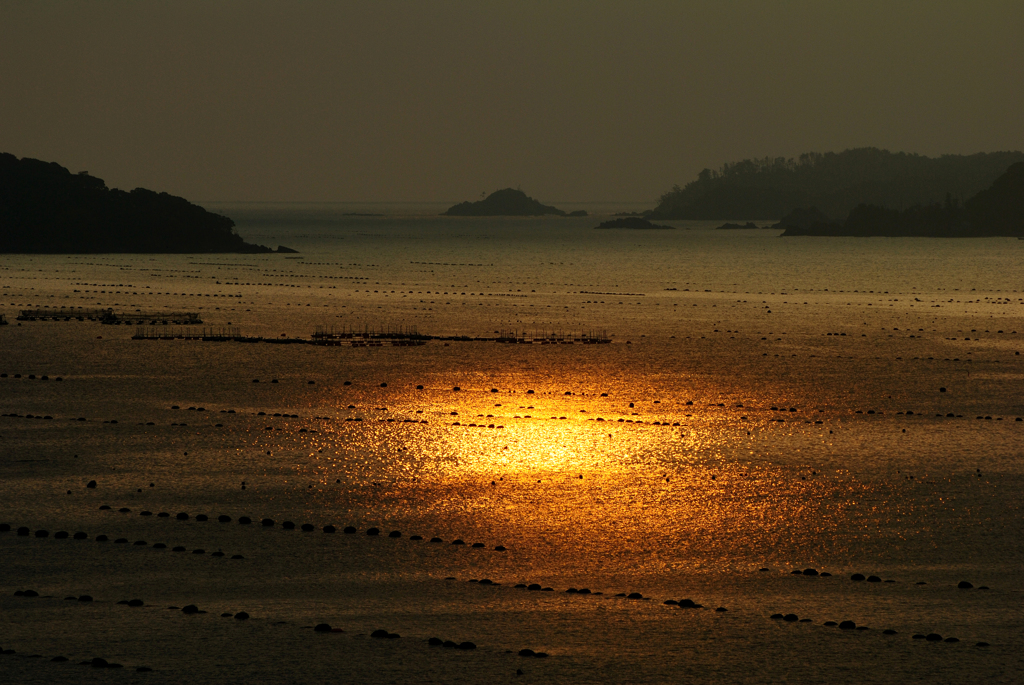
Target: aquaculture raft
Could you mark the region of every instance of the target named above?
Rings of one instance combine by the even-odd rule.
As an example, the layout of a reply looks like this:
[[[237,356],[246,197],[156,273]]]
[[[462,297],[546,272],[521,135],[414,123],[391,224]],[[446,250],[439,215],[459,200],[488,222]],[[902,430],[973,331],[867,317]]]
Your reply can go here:
[[[512,344],[533,344],[548,345],[571,344],[608,344],[612,340],[606,333],[582,332],[558,332],[532,333],[508,330],[495,332],[495,336],[439,336],[422,334],[413,328],[373,329],[365,328],[361,331],[350,328],[337,329],[320,327],[308,338],[243,336],[237,328],[186,328],[168,329],[155,326],[138,326],[132,340],[192,340],[208,342],[234,342],[280,344],[299,344],[321,346],[378,347],[405,347],[425,345],[429,341],[460,342],[492,342]]]
[[[194,325],[203,323],[198,314],[193,312],[145,312],[141,310],[116,312],[112,309],[89,309],[69,307],[54,308],[44,307],[41,308],[21,310],[16,320],[23,321],[98,321],[103,324],[112,325],[172,325]]]

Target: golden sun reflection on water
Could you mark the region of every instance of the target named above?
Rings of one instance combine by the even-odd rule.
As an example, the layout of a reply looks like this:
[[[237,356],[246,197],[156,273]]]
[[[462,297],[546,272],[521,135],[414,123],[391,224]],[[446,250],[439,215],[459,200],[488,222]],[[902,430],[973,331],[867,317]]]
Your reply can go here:
[[[544,563],[571,551],[583,565],[622,564],[639,569],[700,568],[708,564],[797,555],[805,565],[833,542],[846,508],[864,489],[843,477],[775,463],[763,453],[765,440],[776,449],[790,439],[820,442],[828,432],[805,419],[782,424],[761,411],[748,408],[637,403],[617,408],[607,399],[531,397],[529,402],[486,402],[490,397],[465,393],[454,402],[402,404],[378,412],[362,411],[364,421],[334,421],[310,441],[310,460],[298,470],[321,484],[325,506],[368,513],[434,534],[473,535],[534,551],[534,563]]]

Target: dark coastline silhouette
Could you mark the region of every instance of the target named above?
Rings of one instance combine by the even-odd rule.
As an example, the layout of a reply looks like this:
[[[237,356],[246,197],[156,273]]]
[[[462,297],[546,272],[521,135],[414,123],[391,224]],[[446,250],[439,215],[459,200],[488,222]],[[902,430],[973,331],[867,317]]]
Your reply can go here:
[[[934,158],[871,148],[859,148],[836,153],[806,153],[795,159],[778,158],[752,159],[725,165],[719,170],[703,169],[696,179],[661,196],[658,206],[643,215],[650,219],[727,220],[742,217],[746,220],[776,220],[797,208],[814,206],[832,219],[844,218],[856,205],[867,204],[902,208],[941,202],[948,192],[955,198],[970,197],[987,187],[1013,163],[1024,161],[1024,152],[998,152],[967,155],[944,155]]]
[[[228,217],[212,213],[182,198],[141,188],[129,192],[107,188],[103,180],[82,172],[74,175],[58,164],[0,153],[0,253],[270,253],[270,248],[245,242],[234,230],[234,222]]]
[[[658,229],[659,230],[671,230],[675,228],[671,226],[654,224],[646,219],[638,217],[625,217],[603,222],[594,228],[599,229],[619,229],[642,230]]]
[[[463,202],[451,207],[441,215],[446,216],[542,216],[547,215],[579,217],[588,215],[582,210],[567,213],[552,206],[544,205],[538,201],[528,196],[521,190],[507,188],[496,191],[480,201],[472,202]]]
[[[961,204],[948,193],[944,202],[927,205],[916,205],[904,210],[891,209],[875,205],[862,204],[852,209],[845,221],[833,222],[815,208],[794,210],[774,227],[786,229],[781,236],[920,237],[1011,237],[1024,238],[1024,161],[1012,165],[986,189]]]

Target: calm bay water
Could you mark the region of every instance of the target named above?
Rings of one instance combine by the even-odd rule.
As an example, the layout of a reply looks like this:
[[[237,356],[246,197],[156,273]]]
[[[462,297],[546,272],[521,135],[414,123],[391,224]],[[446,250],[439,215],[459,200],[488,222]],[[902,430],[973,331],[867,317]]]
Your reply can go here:
[[[194,255],[2,256],[0,310],[12,324],[0,328],[0,522],[50,531],[46,539],[0,532],[0,648],[0,680],[11,682],[778,682],[1017,682],[1021,666],[1022,496],[1024,295],[1021,241],[785,239],[772,230],[714,231],[712,223],[676,222],[674,231],[594,231],[599,219],[454,219],[427,215],[428,206],[222,206],[249,241],[298,248],[300,255]],[[243,335],[307,337],[318,327],[412,328],[429,335],[491,336],[506,331],[607,333],[610,345],[538,345],[431,341],[419,347],[354,347],[131,340],[134,326],[14,320],[18,310],[35,306],[196,311],[207,328],[238,328]],[[427,646],[434,637],[478,645],[472,652]],[[74,665],[96,656],[126,665],[118,671]],[[930,632],[960,639],[955,644],[911,639]],[[60,530],[88,532],[89,540],[54,540]],[[844,619],[870,629],[843,631],[823,623]],[[664,604],[685,597],[705,606],[695,611]],[[315,531],[283,530],[282,521],[314,524]],[[387,641],[368,637],[378,627],[402,635]],[[209,612],[194,616],[167,609],[188,604]],[[345,632],[316,634],[311,626],[325,622]],[[518,656],[523,647],[548,653],[546,660]],[[853,582],[854,572],[896,582]],[[35,589],[45,598],[14,597],[18,589]],[[775,613],[794,614],[808,622],[772,620]],[[793,575],[809,567],[832,576]],[[248,622],[220,616],[243,610]],[[117,605],[137,597],[145,607]]]

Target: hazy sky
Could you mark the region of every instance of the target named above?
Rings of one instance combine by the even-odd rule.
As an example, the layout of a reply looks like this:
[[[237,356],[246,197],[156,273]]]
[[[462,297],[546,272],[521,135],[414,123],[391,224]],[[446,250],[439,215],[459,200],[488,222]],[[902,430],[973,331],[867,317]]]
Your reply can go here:
[[[58,162],[74,171],[87,170],[119,188],[152,187],[198,200],[415,201],[472,199],[501,187],[517,186],[543,201],[631,200],[652,202],[675,183],[685,184],[701,169],[741,158],[873,146],[932,155],[1024,148],[1024,2],[899,2],[638,1],[536,2],[388,2],[19,2],[0,0],[0,151]]]

